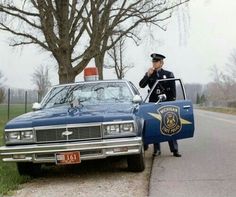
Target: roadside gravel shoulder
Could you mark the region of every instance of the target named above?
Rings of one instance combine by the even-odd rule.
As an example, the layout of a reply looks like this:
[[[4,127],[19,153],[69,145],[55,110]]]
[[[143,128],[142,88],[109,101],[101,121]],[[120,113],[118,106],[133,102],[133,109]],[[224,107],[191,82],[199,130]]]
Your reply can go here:
[[[123,197],[127,196],[142,197],[148,196],[148,192],[149,182],[152,164],[152,160],[151,148],[145,152],[145,163],[146,167],[144,171],[140,173],[134,173],[126,170],[127,165],[125,159],[110,158],[102,160],[90,161],[83,162],[79,165],[74,166],[54,167],[45,168],[42,177],[34,179],[31,182],[21,185],[21,189],[13,193],[13,197],[63,197],[69,196],[70,197],[78,196],[83,197],[97,196],[95,197],[112,196],[116,196]]]

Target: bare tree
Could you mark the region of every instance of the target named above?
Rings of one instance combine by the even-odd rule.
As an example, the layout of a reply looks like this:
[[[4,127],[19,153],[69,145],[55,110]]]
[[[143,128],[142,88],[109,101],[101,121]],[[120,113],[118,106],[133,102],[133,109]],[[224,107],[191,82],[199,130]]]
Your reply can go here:
[[[229,63],[225,64],[228,66],[229,70],[229,74],[235,82],[236,84],[236,49],[234,49],[231,54],[229,58]]]
[[[122,37],[126,36],[132,39],[136,42],[140,39],[137,32],[135,31],[139,26],[144,24],[149,25],[153,25],[165,30],[165,27],[163,27],[162,22],[168,19],[172,16],[173,9],[189,1],[190,0],[171,0],[173,1],[147,0],[143,1],[143,0],[130,1],[126,0],[108,0],[104,1],[91,1],[92,14],[90,20],[89,24],[88,33],[91,39],[97,37],[98,41],[100,38],[99,44],[96,44],[96,49],[99,53],[95,57],[95,61],[97,68],[98,66],[99,78],[102,79],[103,77],[103,72],[104,59],[106,52],[112,48]],[[102,14],[99,14],[101,9],[103,10]],[[113,41],[110,40],[112,36]]]
[[[220,71],[218,67],[215,65],[211,67],[211,73],[213,78],[212,82],[207,84],[207,90],[204,92],[207,94],[208,100],[209,101],[215,105],[234,106],[236,106],[236,100],[235,102],[236,94],[236,49],[235,51],[234,49],[229,58],[229,63],[225,64],[228,66],[228,71],[227,68],[222,71]]]
[[[114,69],[117,77],[119,79],[123,79],[125,75],[126,72],[130,69],[134,67],[133,65],[129,64],[129,65],[124,63],[124,58],[125,58],[124,54],[125,48],[125,37],[122,37],[118,42],[118,43],[111,48],[112,49],[108,51],[108,54],[110,58],[113,62],[114,64],[111,65],[106,67],[107,68]],[[113,41],[112,37],[111,40]]]
[[[213,82],[208,84],[208,96],[210,100],[229,100],[233,98],[235,94],[234,93],[233,88],[234,90],[235,83],[233,79],[228,75],[225,72],[219,71],[218,67],[215,65],[211,68],[211,72],[213,77]]]
[[[192,83],[190,84],[185,84],[185,88],[187,97],[189,99],[194,103],[197,103],[197,96],[203,95],[205,87],[203,86],[205,85],[200,84]]]
[[[117,43],[119,39],[125,35],[133,39],[138,38],[134,31],[136,27],[142,24],[151,24],[162,28],[161,22],[171,17],[172,9],[191,0],[175,0],[171,1],[159,0],[88,0],[81,1],[75,0],[34,0],[24,1],[0,0],[0,7],[1,18],[0,23],[0,30],[6,31],[10,33],[14,36],[10,45],[13,46],[20,46],[24,45],[35,44],[39,46],[52,54],[58,65],[59,83],[73,82],[76,76],[85,68],[92,58],[94,58],[99,71],[99,76],[102,80],[103,63],[106,51],[112,48]],[[118,31],[121,33],[115,38],[113,44],[109,38]],[[116,29],[120,26],[121,30]]]
[[[93,56],[92,50],[89,46],[85,49],[82,49],[83,53],[81,54],[75,52],[75,49],[78,44],[87,24],[87,20],[83,15],[85,8],[89,2],[88,0],[82,1],[73,0],[68,1],[62,0],[34,0],[18,2],[9,0],[3,0],[0,5],[0,11],[2,15],[0,26],[1,30],[9,32],[14,35],[10,46],[19,46],[31,44],[35,44],[50,52],[55,59],[58,65],[59,82],[61,83],[72,82],[77,74],[81,72]],[[75,60],[80,60],[79,62]]]
[[[49,68],[47,66],[43,66],[41,65],[35,69],[33,74],[32,75],[32,81],[36,87],[36,88],[38,92],[38,100],[41,100],[42,98],[46,93],[51,85],[51,83],[49,79]]]

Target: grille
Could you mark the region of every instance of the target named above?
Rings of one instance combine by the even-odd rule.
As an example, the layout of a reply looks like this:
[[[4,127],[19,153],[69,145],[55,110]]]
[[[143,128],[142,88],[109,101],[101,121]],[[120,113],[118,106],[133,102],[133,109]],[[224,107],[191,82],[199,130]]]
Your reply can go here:
[[[94,139],[98,139],[102,137],[100,126],[94,126],[90,127],[83,127],[67,128],[69,129],[63,128],[56,128],[41,130],[37,130],[36,128],[36,138],[37,142],[53,142],[64,141],[81,140]],[[63,135],[64,131],[65,133],[66,131],[70,132],[70,135]]]

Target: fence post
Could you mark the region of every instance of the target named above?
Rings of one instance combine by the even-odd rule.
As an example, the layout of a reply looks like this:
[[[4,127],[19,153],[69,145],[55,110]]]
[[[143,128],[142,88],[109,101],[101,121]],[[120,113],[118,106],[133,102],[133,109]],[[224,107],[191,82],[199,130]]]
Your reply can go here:
[[[25,114],[27,111],[27,91],[25,91]]]
[[[8,114],[7,112],[8,116],[8,121],[10,118],[10,87],[8,90],[8,102],[7,100],[8,106]]]
[[[39,104],[39,94],[37,90],[37,101]]]

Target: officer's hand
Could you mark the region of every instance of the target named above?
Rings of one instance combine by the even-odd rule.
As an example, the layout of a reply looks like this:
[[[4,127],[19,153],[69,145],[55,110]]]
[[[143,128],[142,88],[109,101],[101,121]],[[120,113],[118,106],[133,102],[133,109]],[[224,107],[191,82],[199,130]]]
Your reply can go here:
[[[148,77],[152,75],[155,69],[152,67],[150,68],[149,68],[147,73]]]

